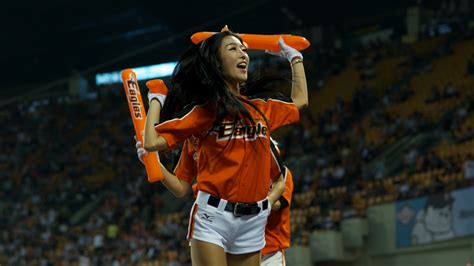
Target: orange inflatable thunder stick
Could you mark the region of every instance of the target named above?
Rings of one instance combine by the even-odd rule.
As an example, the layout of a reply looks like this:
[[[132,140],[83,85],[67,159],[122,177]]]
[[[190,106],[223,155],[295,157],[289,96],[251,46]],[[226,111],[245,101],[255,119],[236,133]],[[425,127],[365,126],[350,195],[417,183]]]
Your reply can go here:
[[[275,35],[251,34],[238,34],[247,45],[249,49],[262,50],[268,50],[276,52],[280,51],[280,48],[278,44],[278,41],[281,36],[286,44],[300,51],[305,49],[310,46],[310,42],[305,38],[301,36],[291,35],[287,34]],[[194,44],[197,44],[207,38],[217,33],[218,32],[197,32],[192,35],[191,39]]]
[[[146,118],[146,114],[141,95],[136,74],[130,69],[126,69],[122,71],[121,76],[123,84],[129,107],[130,112],[134,127],[137,139],[143,143],[143,132]],[[143,156],[143,160],[146,170],[149,183],[150,182],[154,182],[162,180],[164,177],[161,168],[157,152],[148,152]]]

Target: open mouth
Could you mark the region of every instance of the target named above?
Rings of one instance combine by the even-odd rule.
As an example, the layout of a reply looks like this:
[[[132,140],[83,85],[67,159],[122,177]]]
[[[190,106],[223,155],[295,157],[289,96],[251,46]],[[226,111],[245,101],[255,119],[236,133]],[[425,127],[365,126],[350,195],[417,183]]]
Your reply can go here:
[[[243,70],[247,70],[247,62],[244,61],[244,62],[239,63],[237,66],[238,68]]]

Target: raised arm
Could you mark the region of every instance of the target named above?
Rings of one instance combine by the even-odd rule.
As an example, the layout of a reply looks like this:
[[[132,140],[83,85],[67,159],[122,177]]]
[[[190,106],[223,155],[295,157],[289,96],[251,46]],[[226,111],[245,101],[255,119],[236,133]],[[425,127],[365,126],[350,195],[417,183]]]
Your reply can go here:
[[[145,124],[144,135],[144,148],[148,151],[158,151],[167,150],[168,146],[166,139],[159,135],[155,129],[155,124],[158,124],[159,122],[161,107],[162,106],[158,98],[154,97],[150,99],[151,93],[149,93],[150,105],[148,110],[147,117]]]
[[[296,58],[291,61],[292,73],[292,83],[291,98],[293,102],[299,110],[307,106],[308,106],[308,97],[307,84],[306,80],[304,67],[302,58]]]
[[[287,59],[291,65],[292,73],[292,82],[291,99],[298,109],[302,109],[308,105],[308,99],[307,84],[306,80],[302,54],[297,50],[288,45],[284,42],[283,38],[280,37],[279,41],[280,51],[276,52],[267,51],[267,53],[280,56]]]

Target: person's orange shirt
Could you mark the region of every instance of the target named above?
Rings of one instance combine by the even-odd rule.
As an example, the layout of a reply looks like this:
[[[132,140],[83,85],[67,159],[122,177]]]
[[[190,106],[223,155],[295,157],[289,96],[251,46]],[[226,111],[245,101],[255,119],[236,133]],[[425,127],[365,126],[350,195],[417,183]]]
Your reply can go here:
[[[274,252],[279,250],[288,248],[290,245],[290,211],[293,188],[293,178],[289,168],[284,167],[283,171],[280,170],[280,166],[276,160],[272,160],[272,166],[270,170],[271,177],[275,176],[281,172],[285,181],[285,189],[282,196],[286,201],[288,205],[281,209],[276,211],[272,210],[267,223],[265,231],[265,236],[266,244],[262,251],[262,255]],[[197,160],[196,151],[192,143],[193,141],[186,140],[182,149],[180,158],[174,170],[176,176],[181,179],[191,184],[196,172]],[[197,195],[197,184],[193,184],[192,189],[195,198]],[[276,151],[279,155],[279,150]]]
[[[282,126],[297,122],[299,118],[299,111],[295,104],[272,99],[266,100],[241,97],[249,101],[258,108],[266,117],[268,125],[262,115],[247,103],[244,103],[256,124],[250,127],[240,122],[232,132],[234,124],[226,120],[213,127],[215,114],[207,105],[196,106],[181,117],[170,120],[155,126],[157,132],[166,139],[168,146],[172,148],[189,138],[195,140],[195,145],[197,157],[197,189],[232,202],[244,202],[249,203],[258,201],[267,197],[270,180],[271,155],[269,142],[269,138],[272,131]]]
[[[279,250],[288,248],[290,245],[290,210],[293,188],[293,178],[291,173],[289,169],[285,167],[286,173],[285,189],[282,195],[289,205],[277,211],[272,210],[268,219],[267,224],[265,230],[265,239],[266,243],[265,247],[261,250],[262,255],[268,254]]]

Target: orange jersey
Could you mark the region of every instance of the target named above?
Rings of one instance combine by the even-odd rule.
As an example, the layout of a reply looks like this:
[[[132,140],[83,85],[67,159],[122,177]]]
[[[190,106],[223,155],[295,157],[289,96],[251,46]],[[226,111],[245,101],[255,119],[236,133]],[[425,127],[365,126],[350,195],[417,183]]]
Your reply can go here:
[[[249,105],[244,103],[255,122],[255,125],[247,125],[240,123],[236,125],[228,121],[223,121],[214,127],[215,113],[205,105],[196,106],[182,117],[173,119],[155,126],[156,131],[165,138],[169,147],[173,147],[189,138],[195,141],[197,161],[197,189],[232,202],[244,202],[249,203],[261,200],[267,196],[270,183],[271,154],[270,150],[269,137],[272,131],[282,126],[297,122],[299,118],[299,112],[295,104],[272,99],[266,100],[242,97],[257,107],[266,117],[268,124],[258,111]],[[191,179],[186,181],[192,183],[192,174]],[[180,178],[187,178],[181,175]]]
[[[282,195],[286,200],[288,202],[288,206],[280,210],[276,211],[272,210],[268,219],[267,224],[265,230],[265,238],[266,244],[262,251],[262,255],[268,254],[279,250],[288,248],[290,245],[290,210],[293,188],[293,179],[290,170],[286,167],[286,176],[285,189]]]
[[[198,160],[196,150],[192,143],[192,140],[187,139],[184,143],[182,149],[180,157],[178,162],[174,170],[175,175],[180,179],[186,182],[191,183],[196,175],[197,163]],[[273,156],[272,164],[270,171],[272,179],[277,177],[281,173],[287,176],[284,171],[286,171],[286,167],[285,170],[281,169],[281,166],[277,158]],[[196,198],[198,192],[196,182],[192,186],[194,198]],[[279,151],[277,148],[277,152],[279,155]],[[291,182],[285,185],[292,184]]]
[[[283,249],[288,248],[290,244],[290,210],[293,188],[293,180],[292,175],[289,169],[285,167],[282,173],[284,175],[285,183],[285,189],[282,195],[288,203],[288,206],[278,211],[271,211],[266,227],[265,234],[266,245],[262,250],[262,255],[263,255]],[[192,140],[186,140],[182,149],[180,158],[174,172],[177,177],[190,183],[195,176],[197,164],[197,160],[196,151],[192,144]],[[280,167],[276,159],[272,161],[272,165],[270,171],[272,178],[281,172]],[[193,184],[192,187],[194,197],[197,197],[197,184]]]
[[[193,180],[197,175],[197,151],[195,146],[191,143],[188,138],[183,144],[181,154],[178,162],[174,170],[175,175],[180,179],[187,182],[191,184]]]

